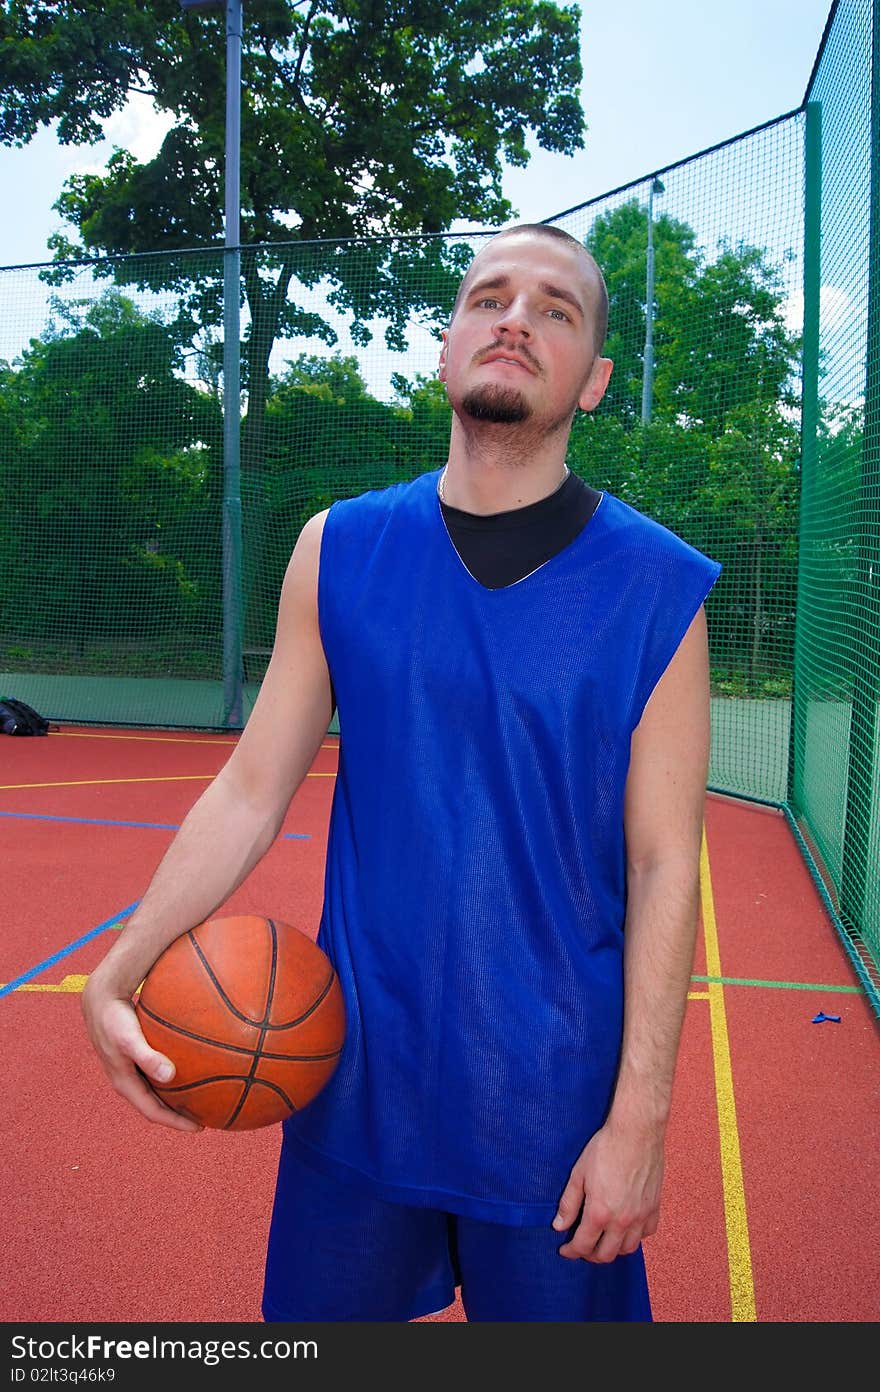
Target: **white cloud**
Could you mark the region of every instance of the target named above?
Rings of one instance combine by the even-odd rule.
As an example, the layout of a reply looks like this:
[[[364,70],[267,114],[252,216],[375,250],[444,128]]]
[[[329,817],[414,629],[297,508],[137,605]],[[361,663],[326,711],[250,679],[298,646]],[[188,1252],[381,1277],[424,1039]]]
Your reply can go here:
[[[123,110],[114,114],[105,123],[105,136],[111,143],[130,150],[139,162],[145,162],[155,157],[165,136],[174,123],[172,115],[156,108],[151,98],[141,94],[132,94]]]
[[[69,172],[101,174],[105,172],[106,163],[116,147],[129,150],[138,162],[144,163],[155,157],[165,136],[174,123],[171,114],[157,109],[149,96],[136,93],[130,96],[124,108],[103,121],[104,140],[92,147],[68,147]]]
[[[820,321],[823,333],[841,328],[852,316],[855,308],[851,297],[846,290],[829,285],[823,285],[820,289]],[[786,327],[790,333],[799,333],[803,332],[804,296],[803,291],[797,290],[790,295],[783,306],[783,314]]]

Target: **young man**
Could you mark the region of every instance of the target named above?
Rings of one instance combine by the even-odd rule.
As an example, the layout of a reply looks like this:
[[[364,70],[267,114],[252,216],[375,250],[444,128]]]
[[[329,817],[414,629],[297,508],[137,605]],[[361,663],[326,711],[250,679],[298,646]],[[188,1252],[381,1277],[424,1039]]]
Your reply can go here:
[[[453,412],[445,469],[335,504],[303,527],[282,587],[274,652],[256,704],[232,756],[190,812],[123,933],[88,981],[82,1000],[90,1036],[116,1089],[151,1120],[190,1130],[148,1087],[170,1064],[143,1041],[130,995],[168,942],[218,909],[268,849],[338,707],[341,737],[319,941],[334,961],[346,994],[347,1032],[342,1059],[325,1091],[285,1124],[267,1257],[263,1312],[267,1320],[411,1320],[449,1304],[459,1283],[468,1320],[650,1320],[642,1241],[657,1230],[668,1114],[698,917],[698,866],[709,747],[708,653],[703,602],[721,567],[612,495],[595,493],[565,467],[573,415],[600,403],[613,366],[602,354],[608,303],[600,270],[578,241],[542,224],[496,234],[471,262],[444,337],[439,366]]]

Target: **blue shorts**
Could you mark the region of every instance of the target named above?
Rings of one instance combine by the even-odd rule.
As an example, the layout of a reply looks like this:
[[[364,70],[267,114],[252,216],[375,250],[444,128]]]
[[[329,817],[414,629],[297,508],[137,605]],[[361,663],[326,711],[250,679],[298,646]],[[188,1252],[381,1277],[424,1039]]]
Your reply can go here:
[[[263,1319],[270,1322],[409,1321],[452,1305],[458,1286],[466,1320],[531,1322],[648,1321],[652,1318],[642,1249],[604,1265],[559,1256],[558,1247],[570,1236],[549,1227],[515,1227],[467,1218],[441,1211],[387,1203],[321,1174],[283,1143],[268,1243],[262,1309]]]

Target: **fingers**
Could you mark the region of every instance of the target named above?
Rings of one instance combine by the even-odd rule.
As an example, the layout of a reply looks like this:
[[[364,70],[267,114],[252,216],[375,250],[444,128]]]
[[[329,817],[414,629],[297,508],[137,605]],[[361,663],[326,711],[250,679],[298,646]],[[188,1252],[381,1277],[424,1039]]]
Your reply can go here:
[[[152,1048],[145,1039],[136,1019],[132,1011],[130,1018],[126,1017],[124,1034],[117,1036],[118,1046],[125,1055],[148,1080],[161,1084],[166,1084],[172,1080],[176,1071],[173,1061],[167,1056]]]
[[[570,1238],[557,1249],[560,1255],[569,1259],[602,1260],[603,1258],[595,1255],[598,1243],[603,1239],[603,1225],[598,1219],[596,1208],[587,1201],[583,1183],[574,1170],[560,1199],[552,1225],[557,1231],[574,1230]]]
[[[194,1132],[204,1130],[203,1126],[191,1118],[185,1117],[164,1104],[150,1086],[151,1081],[161,1084],[169,1082],[174,1076],[175,1068],[172,1060],[149,1045],[144,1037],[133,1008],[128,1000],[114,999],[89,1016],[90,1033],[105,1071],[116,1093],[127,1101],[149,1121],[180,1131]]]
[[[148,1046],[132,1013],[132,1024],[119,1042],[121,1053],[118,1063],[110,1074],[115,1090],[152,1122],[182,1131],[193,1132],[204,1130],[202,1125],[170,1108],[159,1098],[150,1085],[151,1080],[159,1084],[171,1082],[176,1072],[172,1059]]]
[[[637,1250],[643,1238],[656,1230],[657,1225],[634,1220],[628,1227],[613,1220],[610,1213],[602,1217],[591,1211],[591,1206],[587,1202],[580,1222],[568,1240],[557,1249],[560,1255],[568,1259],[585,1260],[602,1264],[614,1261],[618,1256],[629,1255]]]
[[[170,1128],[188,1132],[200,1132],[205,1128],[191,1118],[182,1115],[166,1105],[162,1101],[138,1072],[124,1075],[118,1083],[114,1083],[115,1090],[129,1102],[150,1121]]]
[[[582,1185],[573,1174],[569,1179],[559,1201],[556,1214],[551,1225],[558,1231],[563,1231],[573,1226],[581,1211],[584,1201],[584,1190]]]
[[[615,1260],[617,1256],[622,1254],[620,1233],[615,1234],[615,1230],[601,1231],[596,1238],[593,1229],[588,1229],[585,1234],[581,1224],[570,1241],[562,1245],[558,1250],[561,1256],[571,1259],[580,1259],[598,1263],[607,1263]]]

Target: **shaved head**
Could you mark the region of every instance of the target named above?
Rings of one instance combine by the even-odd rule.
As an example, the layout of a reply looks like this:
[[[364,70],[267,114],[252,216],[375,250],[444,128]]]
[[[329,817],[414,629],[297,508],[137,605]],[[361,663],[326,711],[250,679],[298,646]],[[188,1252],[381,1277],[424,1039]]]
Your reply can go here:
[[[521,224],[502,230],[487,241],[473,259],[461,282],[450,317],[450,322],[454,318],[463,297],[476,272],[481,254],[489,247],[504,239],[525,235],[540,236],[567,244],[576,249],[583,264],[586,284],[589,288],[589,308],[592,319],[594,350],[597,356],[601,353],[607,333],[608,317],[608,296],[604,278],[598,264],[582,243],[565,231],[551,224],[539,223],[535,224]]]

